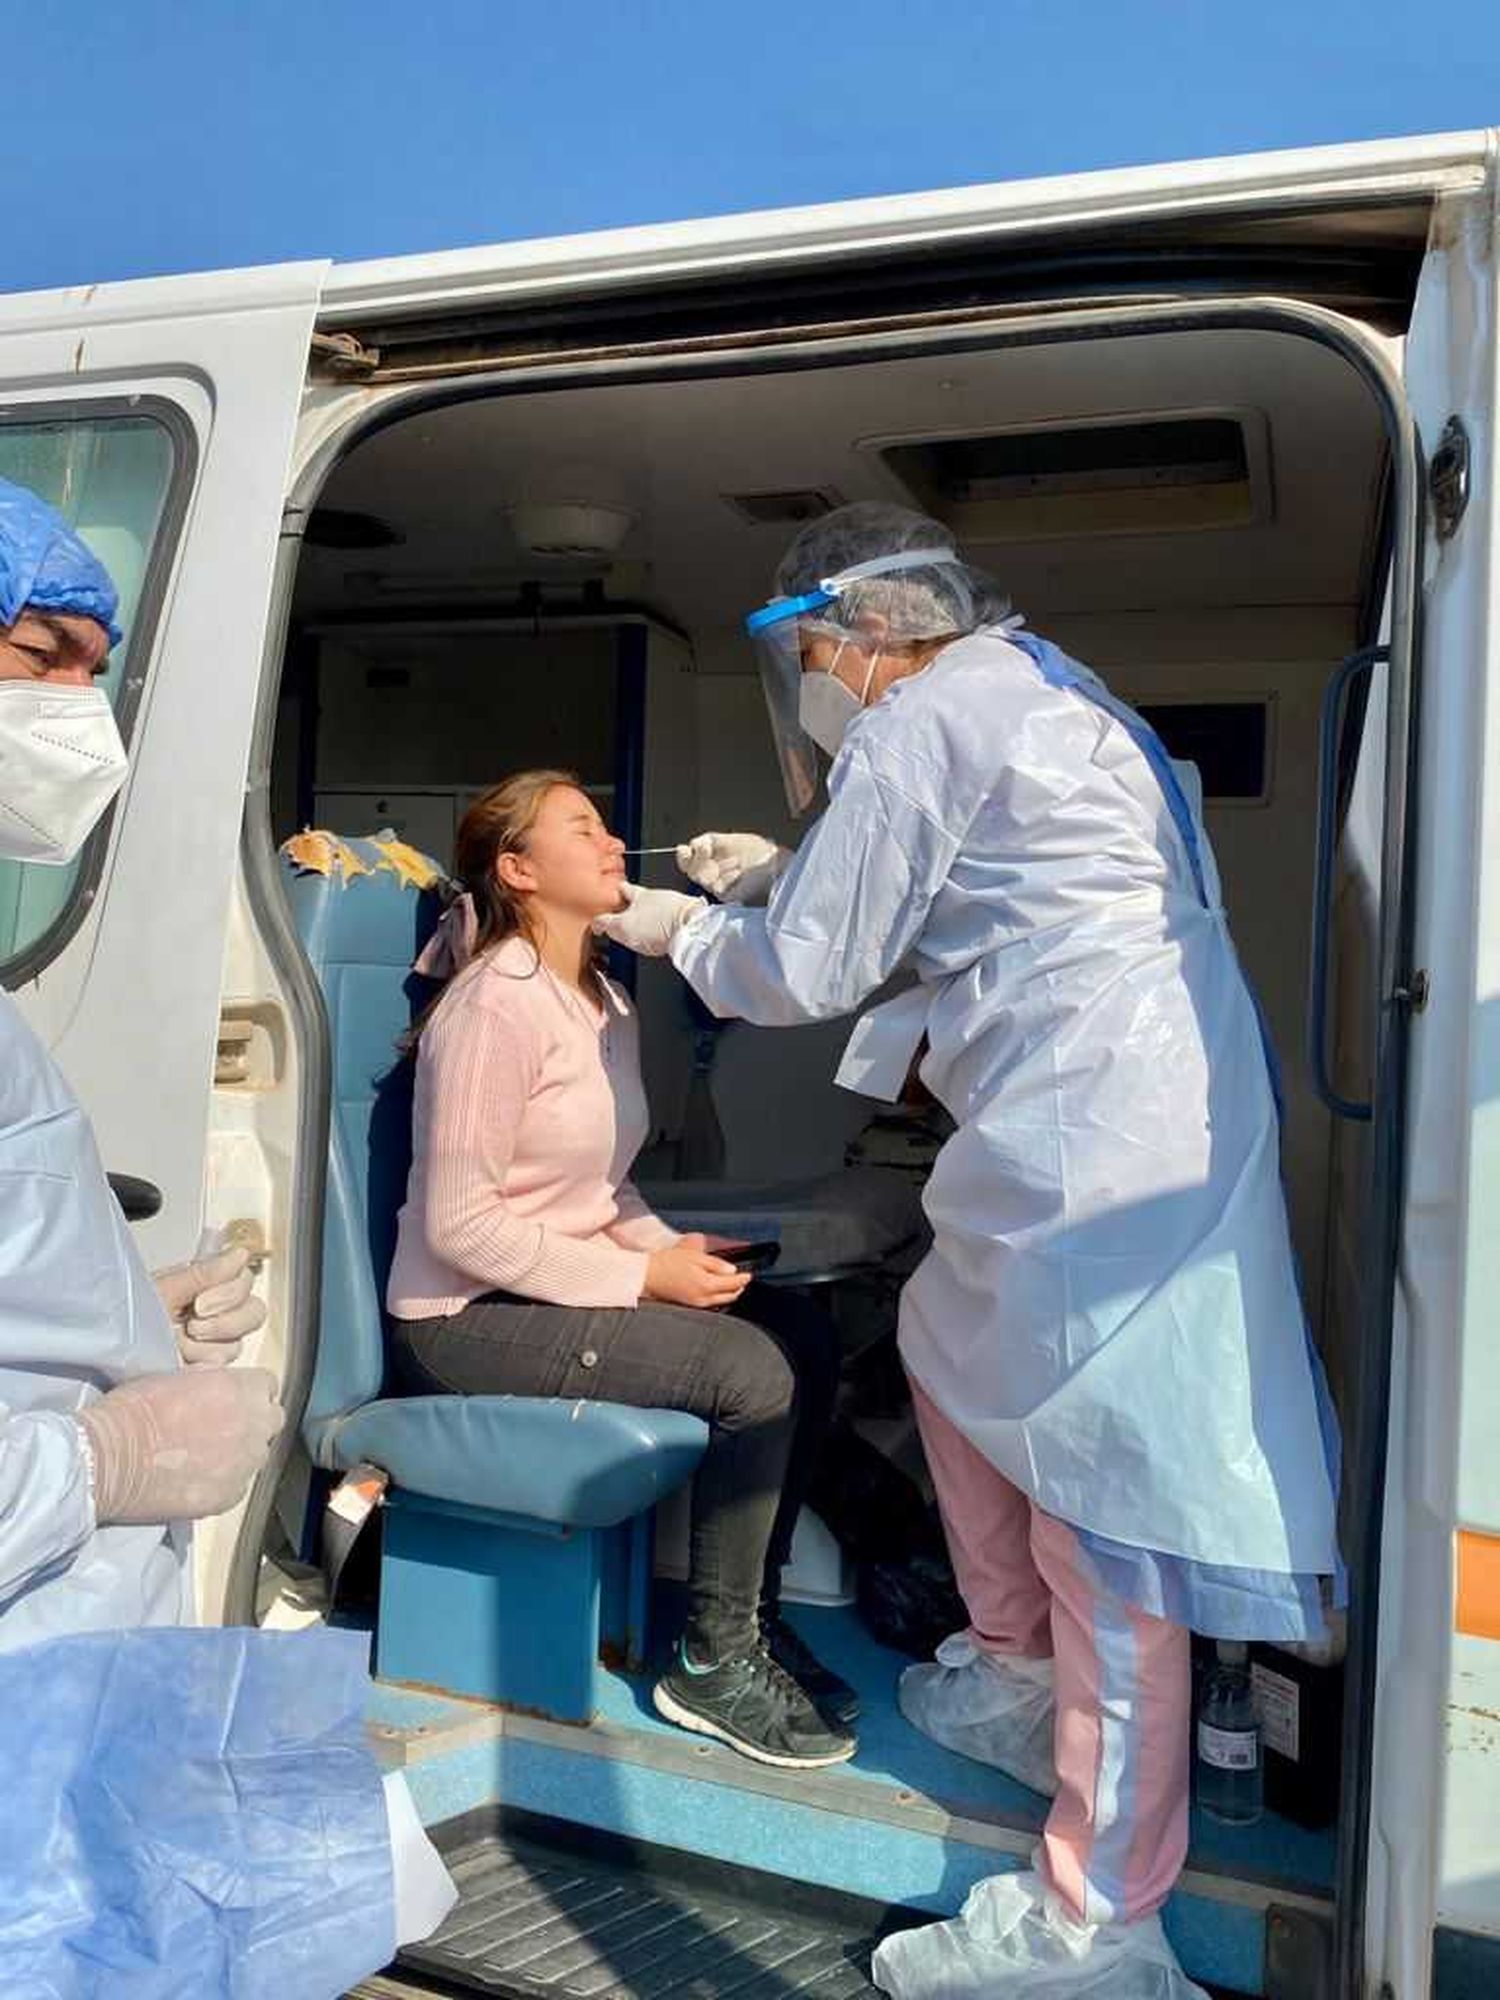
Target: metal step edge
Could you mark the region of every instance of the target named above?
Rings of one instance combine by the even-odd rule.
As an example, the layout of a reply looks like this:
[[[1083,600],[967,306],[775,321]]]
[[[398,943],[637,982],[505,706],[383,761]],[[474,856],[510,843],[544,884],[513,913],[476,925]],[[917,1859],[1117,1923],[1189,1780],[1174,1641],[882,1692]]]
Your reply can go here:
[[[489,1742],[518,1741],[564,1753],[636,1765],[656,1772],[887,1826],[1029,1861],[1045,1819],[1042,1809],[1029,1819],[1001,1811],[981,1818],[927,1794],[833,1771],[788,1772],[761,1766],[722,1745],[690,1737],[634,1730],[602,1719],[586,1725],[561,1724],[475,1702],[464,1703],[479,1713],[418,1734],[401,1755],[401,1765],[413,1766]],[[1183,1893],[1264,1911],[1273,1905],[1322,1915],[1332,1910],[1332,1895],[1268,1875],[1230,1874],[1192,1866],[1179,1879]],[[381,1729],[384,1757],[395,1755],[400,1730]]]

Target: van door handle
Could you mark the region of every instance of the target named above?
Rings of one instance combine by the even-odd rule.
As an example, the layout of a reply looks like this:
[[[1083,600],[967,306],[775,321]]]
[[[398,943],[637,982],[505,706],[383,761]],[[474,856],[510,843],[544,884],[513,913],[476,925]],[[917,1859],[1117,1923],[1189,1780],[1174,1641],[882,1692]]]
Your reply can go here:
[[[1333,886],[1338,829],[1338,760],[1340,737],[1349,693],[1358,679],[1389,659],[1389,647],[1380,644],[1358,650],[1341,663],[1324,693],[1320,722],[1319,791],[1312,926],[1308,1026],[1308,1058],[1314,1090],[1333,1115],[1355,1122],[1370,1122],[1374,1106],[1346,1098],[1335,1087],[1330,1071],[1327,1046]]]
[[[159,1213],[163,1205],[162,1191],[153,1183],[140,1177],[109,1172],[106,1178],[127,1221],[133,1223],[152,1218]]]

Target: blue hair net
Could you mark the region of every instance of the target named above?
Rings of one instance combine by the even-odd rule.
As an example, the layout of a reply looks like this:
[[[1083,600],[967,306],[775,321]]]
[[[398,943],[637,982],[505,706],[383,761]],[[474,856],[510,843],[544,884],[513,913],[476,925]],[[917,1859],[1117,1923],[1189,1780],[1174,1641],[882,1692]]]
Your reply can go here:
[[[38,611],[92,617],[107,630],[112,647],[123,635],[115,622],[119,596],[108,571],[59,512],[30,490],[0,479],[0,625],[10,626],[28,606]]]

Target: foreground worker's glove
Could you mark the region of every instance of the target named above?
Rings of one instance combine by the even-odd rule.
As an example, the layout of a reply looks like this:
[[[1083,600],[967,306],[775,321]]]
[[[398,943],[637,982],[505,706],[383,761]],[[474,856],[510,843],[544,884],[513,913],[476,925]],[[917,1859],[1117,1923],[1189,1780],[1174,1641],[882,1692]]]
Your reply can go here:
[[[265,1369],[199,1369],[130,1379],[76,1414],[92,1464],[95,1517],[98,1523],[151,1524],[200,1519],[227,1511],[240,1499],[267,1458],[284,1420],[275,1377]]]
[[[708,907],[702,898],[688,896],[674,891],[640,887],[626,884],[624,892],[628,899],[626,907],[618,913],[594,919],[593,929],[597,933],[643,957],[661,957],[667,954],[676,933],[689,919]]]
[[[173,1324],[181,1357],[190,1365],[226,1366],[237,1358],[243,1340],[262,1326],[267,1316],[265,1303],[254,1294],[250,1252],[242,1245],[234,1245],[220,1253],[153,1273],[153,1283]]]
[[[709,833],[702,834],[677,848],[676,859],[680,871],[702,889],[724,901],[749,905],[763,905],[793,857],[790,851],[755,833]]]

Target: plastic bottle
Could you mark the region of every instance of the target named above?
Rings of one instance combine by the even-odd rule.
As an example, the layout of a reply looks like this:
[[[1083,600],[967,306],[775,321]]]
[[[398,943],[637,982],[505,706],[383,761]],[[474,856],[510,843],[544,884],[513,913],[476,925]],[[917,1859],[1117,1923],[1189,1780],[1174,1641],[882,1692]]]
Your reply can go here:
[[[1314,1830],[1331,1826],[1339,1815],[1346,1629],[1342,1612],[1329,1612],[1324,1630],[1315,1640],[1259,1642],[1251,1648],[1251,1684],[1261,1735],[1265,1809]]]
[[[1197,1721],[1197,1751],[1198,1803],[1204,1812],[1225,1824],[1244,1826],[1257,1822],[1263,1814],[1263,1769],[1259,1726],[1255,1711],[1248,1661],[1248,1648],[1244,1643],[1223,1641],[1217,1643],[1217,1662],[1204,1680]]]

